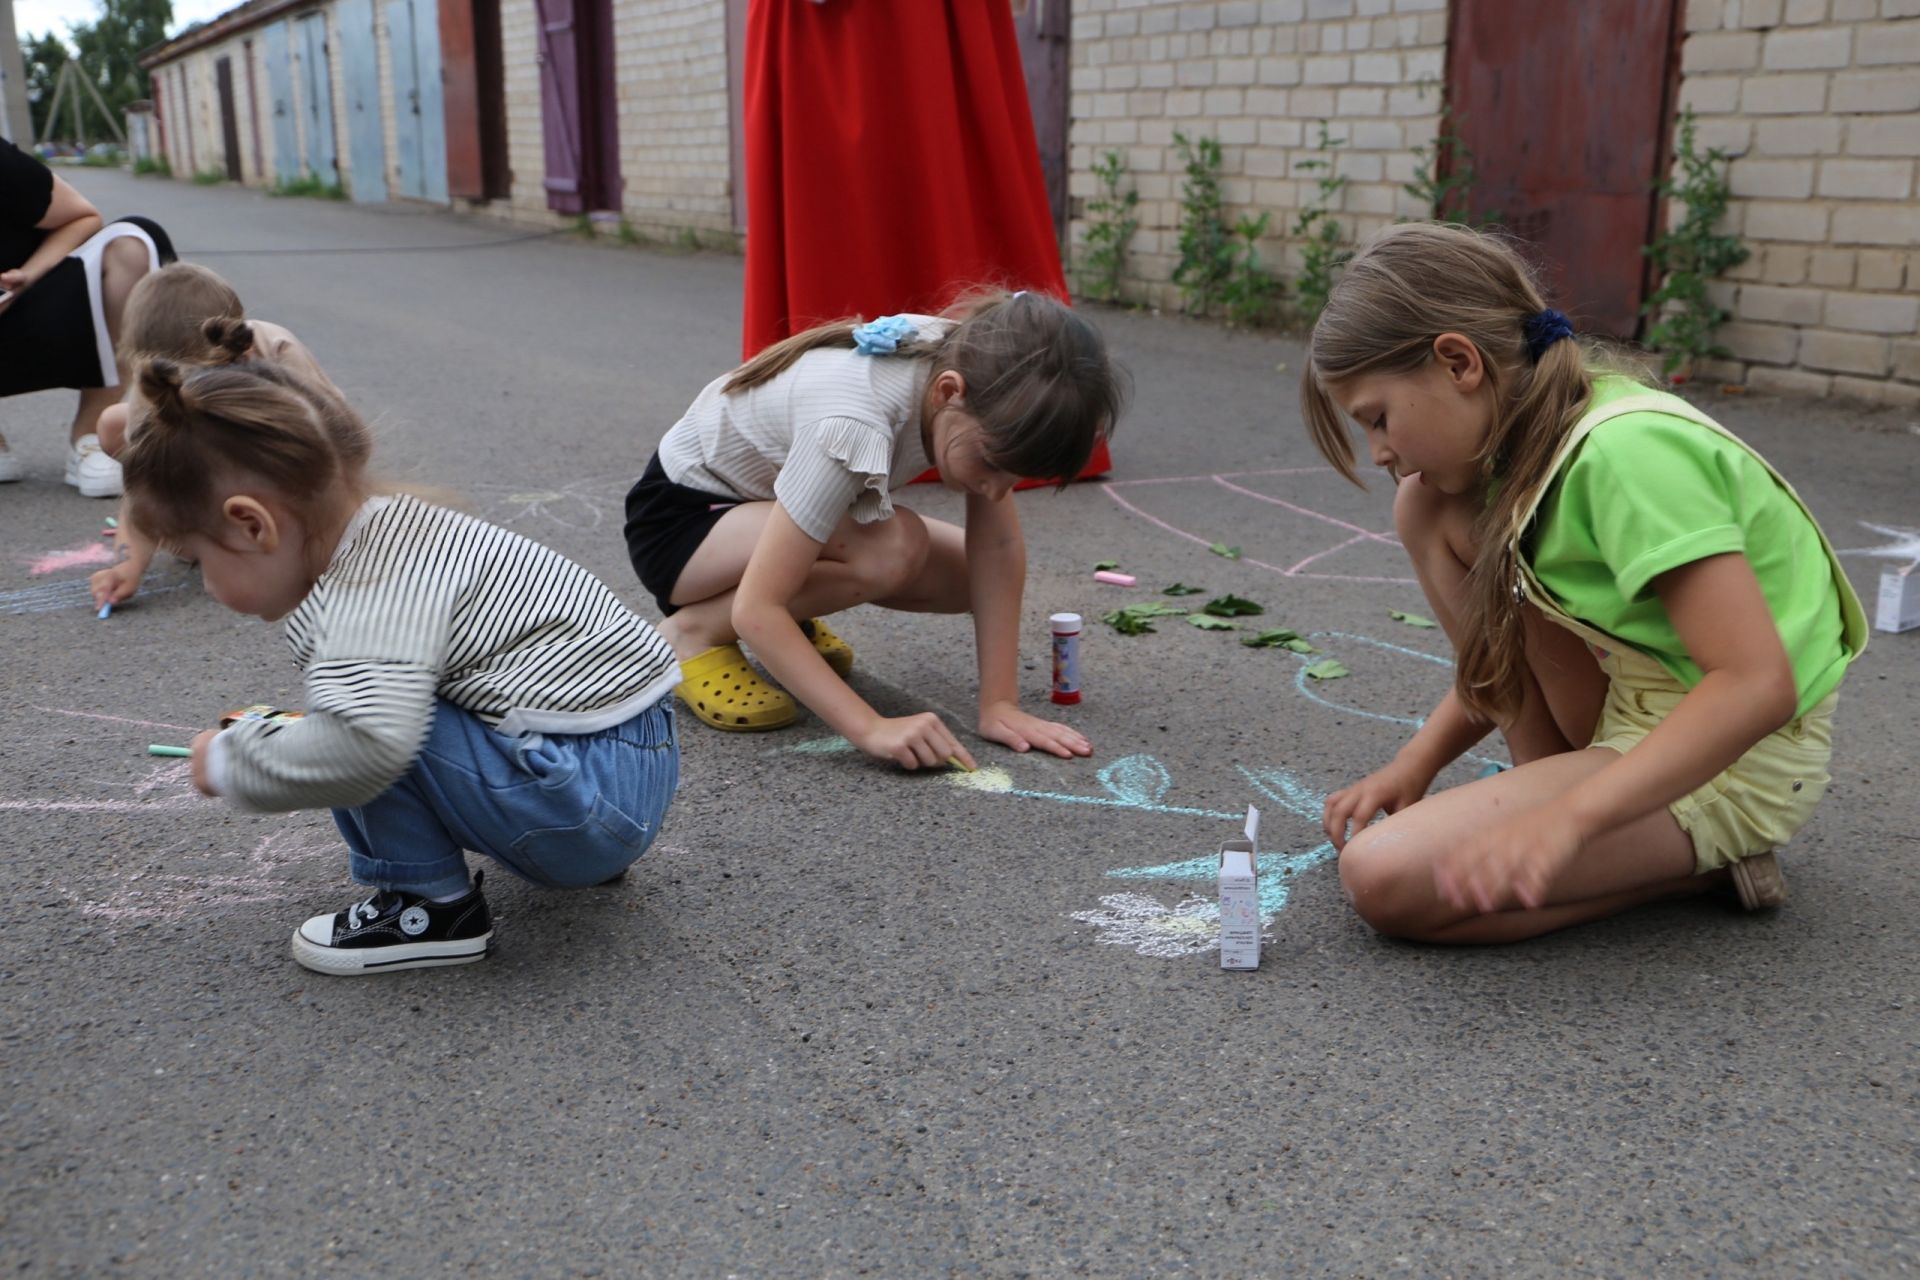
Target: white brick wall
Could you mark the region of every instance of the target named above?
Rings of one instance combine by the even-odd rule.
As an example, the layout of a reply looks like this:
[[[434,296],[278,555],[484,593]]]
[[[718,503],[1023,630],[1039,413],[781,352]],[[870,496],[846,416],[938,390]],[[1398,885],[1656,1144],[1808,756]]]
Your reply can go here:
[[[625,217],[644,232],[664,236],[688,230],[719,239],[732,240],[731,151],[725,0],[615,0],[613,12],[619,137]]]
[[[1687,0],[1681,100],[1698,114],[1701,144],[1719,146],[1735,157],[1728,172],[1734,198],[1727,221],[1753,251],[1722,295],[1735,318],[1719,335],[1735,360],[1715,365],[1715,374],[1767,390],[1840,395],[1920,406],[1920,171],[1920,0]]]
[[[1129,184],[1140,193],[1140,228],[1131,243],[1123,292],[1130,299],[1176,308],[1179,294],[1170,277],[1176,265],[1182,167],[1172,133],[1219,139],[1223,146],[1222,189],[1230,222],[1245,214],[1271,213],[1271,237],[1261,245],[1261,258],[1287,275],[1297,266],[1283,231],[1314,187],[1299,163],[1316,158],[1317,120],[1346,143],[1334,152],[1340,173],[1350,179],[1335,207],[1349,240],[1405,216],[1424,214],[1401,188],[1411,177],[1415,149],[1436,134],[1447,22],[1443,0],[1074,0],[1068,187],[1077,213],[1070,226],[1070,261],[1087,229],[1079,207],[1099,191],[1091,166],[1109,149],[1123,152]]]

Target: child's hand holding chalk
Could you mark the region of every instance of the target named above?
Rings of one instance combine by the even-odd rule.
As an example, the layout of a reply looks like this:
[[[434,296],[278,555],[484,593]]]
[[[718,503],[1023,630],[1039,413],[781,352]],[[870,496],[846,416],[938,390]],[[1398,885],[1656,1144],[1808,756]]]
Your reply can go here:
[[[190,759],[193,785],[203,794],[212,797],[218,797],[220,793],[213,787],[209,761],[211,740],[218,735],[218,730],[206,730],[197,735],[190,746],[184,747],[166,744],[152,744],[147,748],[151,756]]]
[[[213,739],[218,736],[220,730],[204,730],[192,740],[192,778],[195,788],[205,795],[217,798],[221,793],[213,785],[210,758]]]

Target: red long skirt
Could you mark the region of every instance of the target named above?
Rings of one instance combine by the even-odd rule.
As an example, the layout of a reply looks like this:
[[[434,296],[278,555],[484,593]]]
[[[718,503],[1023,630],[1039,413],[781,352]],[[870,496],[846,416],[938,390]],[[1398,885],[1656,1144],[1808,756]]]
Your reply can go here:
[[[870,317],[898,312],[937,313],[973,285],[996,285],[1069,297],[1041,170],[1009,0],[751,0],[748,12],[745,85],[747,234],[743,357],[813,325],[851,315]],[[1103,444],[1084,474],[1102,474],[1111,467]]]

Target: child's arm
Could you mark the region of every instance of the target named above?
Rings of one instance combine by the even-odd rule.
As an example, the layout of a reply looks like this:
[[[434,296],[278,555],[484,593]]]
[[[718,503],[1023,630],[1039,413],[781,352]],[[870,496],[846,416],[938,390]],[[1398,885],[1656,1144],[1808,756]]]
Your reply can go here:
[[[1436,863],[1436,882],[1443,896],[1458,906],[1492,911],[1518,903],[1531,908],[1542,904],[1548,882],[1576,856],[1587,841],[1658,810],[1708,782],[1794,716],[1799,700],[1794,674],[1766,600],[1745,555],[1730,552],[1689,563],[1657,577],[1652,585],[1703,678],[1640,744],[1568,792],[1561,800],[1492,826]]]
[[[1451,687],[1414,735],[1387,765],[1327,798],[1322,826],[1338,852],[1350,838],[1349,830],[1365,827],[1378,812],[1395,813],[1423,799],[1440,772],[1490,733],[1493,725],[1471,716]]]
[[[979,731],[983,737],[1024,753],[1034,746],[1061,757],[1091,755],[1091,743],[1074,728],[1025,713],[1019,707],[1017,680],[1020,617],[1027,557],[1016,508],[1010,496],[997,500],[970,493],[967,498],[965,540],[971,609],[974,615],[979,676]]]
[[[789,606],[818,560],[822,545],[802,531],[785,508],[777,502],[743,573],[731,610],[734,629],[787,690],[868,755],[893,760],[907,768],[943,766],[954,757],[972,767],[974,759],[936,714],[924,713],[898,718],[882,717],[833,672],[800,629]]]
[[[110,603],[118,605],[135,595],[155,553],[155,544],[129,521],[126,502],[122,501],[115,539],[121,558],[111,567],[97,571],[90,578],[90,587],[95,607]]]

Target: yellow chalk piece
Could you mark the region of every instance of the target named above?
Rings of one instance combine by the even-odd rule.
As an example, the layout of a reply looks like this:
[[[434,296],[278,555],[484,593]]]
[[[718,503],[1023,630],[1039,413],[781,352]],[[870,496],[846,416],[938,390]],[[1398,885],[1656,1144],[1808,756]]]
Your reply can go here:
[[[976,772],[975,769],[967,765],[956,756],[950,756],[947,761],[951,767],[970,773]]]

